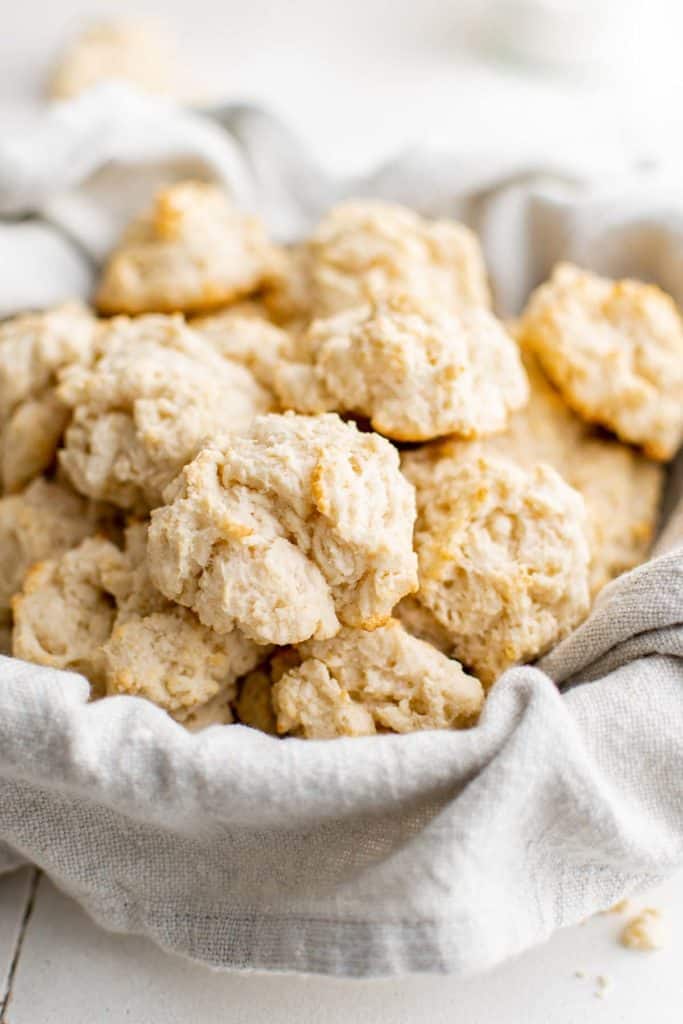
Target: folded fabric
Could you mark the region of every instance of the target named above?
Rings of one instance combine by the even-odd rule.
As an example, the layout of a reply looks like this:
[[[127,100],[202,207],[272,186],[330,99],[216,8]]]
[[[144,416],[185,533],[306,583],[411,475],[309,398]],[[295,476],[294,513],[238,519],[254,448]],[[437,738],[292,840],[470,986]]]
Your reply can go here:
[[[683,865],[683,512],[672,480],[669,523],[656,558],[606,587],[587,621],[537,666],[510,670],[493,688],[476,729],[324,741],[278,740],[236,724],[191,735],[156,707],[137,698],[115,697],[90,705],[83,677],[0,658],[0,872],[27,861],[38,864],[106,928],[149,935],[162,946],[219,967],[308,971],[357,976],[417,971],[470,971],[500,961]],[[0,204],[1,312],[5,314],[89,293],[97,264],[124,223],[160,181],[198,173],[225,183],[240,204],[260,212],[278,238],[293,238],[306,230],[325,207],[344,195],[372,195],[407,203],[426,213],[461,217],[482,234],[499,308],[510,313],[559,257],[572,258],[601,272],[652,277],[683,300],[683,189],[675,193],[657,171],[543,165],[523,154],[500,162],[412,153],[362,180],[336,182],[319,170],[281,125],[259,111],[236,107],[200,114],[107,86],[52,112],[23,138],[0,141]]]

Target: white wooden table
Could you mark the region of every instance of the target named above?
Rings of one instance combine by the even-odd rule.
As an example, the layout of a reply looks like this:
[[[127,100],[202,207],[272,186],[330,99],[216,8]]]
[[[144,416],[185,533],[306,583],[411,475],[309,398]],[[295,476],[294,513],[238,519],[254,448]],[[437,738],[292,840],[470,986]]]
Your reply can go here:
[[[35,872],[26,870],[0,881],[0,1008],[11,989],[2,1024],[124,1024],[211,1024],[222,1021],[239,1024],[401,1024],[580,1024],[680,1024],[683,1014],[683,874],[647,896],[648,902],[662,908],[673,933],[670,944],[659,953],[639,953],[623,949],[615,940],[624,919],[614,914],[598,915],[583,925],[556,934],[550,942],[486,974],[462,981],[451,978],[418,976],[390,980],[356,981],[214,972],[160,952],[148,940],[105,934],[70,900],[58,893],[43,876],[34,884]],[[608,982],[601,997],[600,977]]]
[[[197,69],[209,95],[260,101],[284,115],[326,164],[339,172],[364,168],[412,141],[443,148],[514,149],[521,139],[541,138],[549,150],[620,148],[646,156],[680,150],[679,108],[680,82],[673,81],[670,57],[683,20],[675,0],[650,0],[642,5],[649,13],[637,43],[662,29],[660,43],[648,53],[639,44],[637,77],[626,70],[610,79],[554,80],[497,68],[463,52],[461,21],[465,0],[327,0],[241,0],[146,0],[144,12],[166,16],[179,28],[188,59]],[[464,981],[426,977],[367,982],[214,973],[166,955],[142,939],[107,935],[36,872],[25,870],[0,879],[0,1008],[0,1024],[91,1024],[102,1021],[148,1024],[225,1021],[248,1024],[285,1021],[368,1024],[410,1022],[487,1024],[568,1024],[579,1021],[680,1023],[683,1018],[683,875],[648,898],[663,908],[672,926],[673,942],[664,952],[646,955],[626,951],[614,941],[621,922],[613,915],[598,917],[485,976]],[[135,0],[84,3],[80,0],[25,0],[3,7],[0,40],[0,119],[16,120],[37,98],[41,73],[59,40],[83,13],[136,12]],[[596,997],[598,975],[612,980],[603,998]]]

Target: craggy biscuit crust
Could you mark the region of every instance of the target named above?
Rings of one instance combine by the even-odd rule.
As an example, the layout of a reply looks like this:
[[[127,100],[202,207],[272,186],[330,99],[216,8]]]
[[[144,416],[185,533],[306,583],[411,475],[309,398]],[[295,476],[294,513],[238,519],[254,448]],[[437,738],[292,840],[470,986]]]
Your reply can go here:
[[[468,229],[382,202],[345,202],[327,213],[311,237],[287,249],[270,244],[259,222],[234,209],[217,186],[188,181],[159,191],[152,208],[133,223],[105,268],[98,299],[102,312],[131,314],[101,320],[76,303],[0,323],[0,635],[0,651],[88,676],[95,696],[135,695],[150,700],[192,731],[239,721],[267,733],[317,739],[474,725],[488,688],[508,667],[532,661],[566,636],[586,615],[591,599],[608,581],[645,558],[657,520],[664,468],[683,436],[683,325],[671,300],[656,289],[630,281],[610,282],[565,264],[533,295],[521,321],[505,328],[493,317],[480,246]]]
[[[258,307],[248,303],[240,303],[224,311],[193,319],[191,324],[215,349],[221,356],[247,367],[261,384],[272,390],[277,368],[281,360],[289,356],[293,340],[288,333],[267,320]]]
[[[583,496],[586,505],[589,546],[591,551],[590,578],[591,593],[595,595],[611,580],[645,561],[655,535],[665,479],[663,468],[629,447],[610,440],[585,438],[569,460],[562,476]]]
[[[194,609],[204,623],[222,632],[237,626],[258,643],[286,644],[336,634],[342,622],[372,630],[387,620],[395,603],[416,586],[416,560],[412,547],[414,491],[399,471],[397,451],[377,434],[365,434],[333,415],[307,417],[289,414],[258,417],[249,431],[233,437],[222,448],[204,449],[167,492],[167,505],[153,512],[149,544],[150,568],[154,582],[167,597]]]
[[[382,299],[396,290],[410,292],[416,299],[452,310],[471,305],[489,306],[490,296],[482,253],[476,236],[463,225],[449,221],[427,221],[405,207],[385,202],[354,200],[337,205],[327,213],[307,243],[313,315],[328,316]]]
[[[311,255],[309,245],[304,242],[279,250],[271,271],[264,285],[262,296],[263,302],[269,316],[275,323],[288,327],[294,324],[308,322],[314,313],[314,297],[312,292]]]
[[[543,462],[527,470],[502,456],[468,455],[453,452],[433,461],[427,471],[424,457],[406,455],[403,468],[417,487],[418,517],[414,534],[421,580],[417,598],[451,636],[453,653],[488,686],[508,667],[538,657],[568,633],[587,613],[589,604],[588,575],[589,556],[583,499]]]
[[[26,572],[36,563],[59,556],[95,532],[99,524],[99,515],[103,512],[64,485],[37,477],[23,491],[0,498],[0,562],[2,569],[0,576],[0,623],[9,619],[11,598],[21,587]]]
[[[0,323],[0,482],[5,492],[17,491],[48,468],[54,460],[59,442],[69,417],[68,409],[57,396],[55,389],[58,373],[70,365],[87,363],[91,357],[98,328],[96,319],[80,304],[72,302],[46,312],[21,315]]]
[[[150,579],[147,563],[147,522],[137,522],[128,527],[124,554],[102,574],[103,585],[115,599],[117,610],[111,634],[103,645],[108,694],[127,694],[146,697],[181,722],[191,716],[196,729],[206,725],[211,714],[226,717],[224,703],[236,697],[236,679],[260,663],[269,654],[237,631],[220,635],[203,625],[189,609],[172,604],[159,592]],[[213,712],[201,713],[201,709],[214,700]]]
[[[179,721],[183,721],[190,715],[195,715],[220,693],[228,702],[236,696],[235,679],[253,668],[263,658],[263,653],[237,631],[220,635],[202,625],[189,609],[168,604],[164,610],[144,615],[127,616],[113,626],[113,630],[103,647],[106,669],[107,693],[112,694],[126,694],[145,697],[168,712]]]
[[[131,224],[105,266],[96,297],[96,305],[101,312],[135,314],[150,312],[202,313],[217,309],[258,290],[268,279],[279,259],[278,252],[268,240],[261,222],[233,207],[221,187],[203,182],[187,181],[162,189],[156,196],[152,207]]]
[[[272,407],[272,397],[243,366],[221,357],[212,346],[177,317],[150,315],[133,319],[115,318],[101,334],[93,365],[72,367],[62,373],[58,396],[73,412],[59,460],[79,492],[138,512],[161,504],[163,489],[194,456],[205,440],[212,440],[248,425],[256,414]]]
[[[416,594],[411,594],[401,600],[395,608],[393,613],[396,618],[411,635],[430,644],[442,653],[450,656],[453,649],[453,643],[449,631],[441,624],[427,607],[421,603]]]
[[[344,410],[368,418],[376,431],[398,441],[420,441],[451,434],[472,438],[503,430],[510,412],[523,406],[529,394],[516,343],[509,337],[499,322],[486,309],[466,308],[454,314],[420,306],[410,295],[399,295],[370,307],[361,307],[327,319],[316,320],[298,344],[298,358],[281,360],[274,385],[283,407],[306,413]]]
[[[238,678],[256,667],[269,654],[236,631],[220,635],[200,623],[190,610],[172,604],[151,584],[146,565],[147,523],[139,522],[127,528],[125,550],[101,538],[89,538],[59,557],[40,563],[28,572],[22,590],[12,601],[14,617],[13,646],[14,656],[58,668],[70,668],[87,676],[98,695],[126,694],[148,698],[181,722],[189,718],[197,729],[212,716],[226,719],[228,714],[222,703],[235,699]],[[215,699],[212,709],[205,714],[200,711]]]
[[[512,416],[505,432],[486,440],[477,450],[502,454],[527,467],[539,462],[547,462],[584,497],[588,520],[588,536],[591,555],[590,586],[593,596],[611,580],[639,564],[645,559],[655,533],[665,476],[663,468],[632,447],[600,434],[573,413],[544,375],[533,355],[525,352],[524,359],[530,386],[530,398],[526,407]]]
[[[120,555],[118,548],[108,540],[90,537],[60,557],[39,563],[30,570],[24,581],[22,591],[13,598],[13,656],[44,665],[80,672],[89,679],[97,695],[103,694],[105,683],[105,664],[102,646],[111,633],[115,615],[114,601],[103,586],[102,575],[110,561],[117,561]]]
[[[650,458],[666,461],[674,455],[683,438],[683,322],[671,298],[656,287],[629,280],[612,282],[568,264],[558,265],[549,281],[533,293],[520,322],[520,341],[537,355],[541,365],[571,407],[589,421],[604,425],[622,440],[642,447]]]
[[[273,700],[278,732],[299,734],[309,738],[326,738],[372,734],[378,731],[408,732],[423,729],[455,728],[473,724],[483,703],[483,690],[479,681],[463,671],[459,663],[446,657],[431,646],[412,636],[394,619],[373,632],[344,628],[332,639],[310,641],[297,647],[295,653],[300,663],[287,670],[273,686]]]

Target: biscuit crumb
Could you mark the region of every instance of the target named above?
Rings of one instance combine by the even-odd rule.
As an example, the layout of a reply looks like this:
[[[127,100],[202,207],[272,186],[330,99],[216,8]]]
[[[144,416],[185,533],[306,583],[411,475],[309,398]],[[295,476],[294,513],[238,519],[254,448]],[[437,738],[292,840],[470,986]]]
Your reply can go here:
[[[627,912],[630,908],[630,899],[624,898],[606,910],[601,913],[606,914],[622,914]]]
[[[629,949],[645,952],[661,950],[666,944],[666,930],[661,912],[655,908],[649,907],[642,910],[627,922],[620,934],[619,940],[623,946]]]
[[[595,998],[602,999],[606,998],[613,987],[613,982],[610,976],[598,975],[596,979],[596,989],[594,993]]]

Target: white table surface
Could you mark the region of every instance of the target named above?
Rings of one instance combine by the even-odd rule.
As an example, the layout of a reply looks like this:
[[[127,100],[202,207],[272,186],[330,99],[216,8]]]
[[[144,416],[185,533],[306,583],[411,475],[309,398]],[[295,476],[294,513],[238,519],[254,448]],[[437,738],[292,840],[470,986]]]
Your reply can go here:
[[[633,903],[661,907],[672,932],[671,942],[661,952],[641,953],[622,948],[616,940],[625,919],[617,914],[598,915],[581,926],[559,932],[546,944],[490,972],[464,980],[445,977],[413,976],[397,979],[362,981],[214,972],[161,952],[145,939],[109,935],[93,924],[73,902],[57,892],[43,876],[39,879],[31,912],[25,922],[32,872],[25,870],[10,878],[0,879],[0,1008],[19,935],[22,945],[14,967],[9,1002],[1,1024],[97,1024],[101,1021],[140,1024],[209,1024],[223,1021],[238,1024],[441,1024],[679,1024],[682,1018],[683,874]],[[601,999],[599,977],[606,978],[608,986]]]
[[[260,101],[283,114],[327,166],[343,172],[363,168],[413,141],[443,148],[510,148],[536,137],[553,152],[585,148],[677,158],[683,136],[678,125],[681,73],[670,59],[683,22],[678,3],[656,0],[640,4],[646,14],[628,65],[578,79],[544,77],[480,60],[463,46],[463,3],[440,0],[250,0],[249,4],[217,0],[149,0],[144,13],[165,16],[181,33],[185,51],[206,96]],[[144,939],[108,935],[91,923],[76,905],[27,868],[0,880],[0,1024],[93,1024],[97,1022],[231,1022],[249,1024],[285,1021],[368,1024],[465,1022],[471,1024],[573,1024],[580,1021],[681,1023],[683,988],[679,966],[683,955],[683,874],[640,900],[662,907],[672,929],[672,942],[662,953],[640,954],[623,949],[615,940],[622,920],[615,915],[599,916],[488,974],[466,980],[422,977],[366,982],[214,973],[158,951]],[[0,40],[0,124],[16,123],[39,99],[41,76],[57,44],[84,13],[136,12],[140,6],[127,0],[114,3],[24,0],[3,6]],[[597,996],[599,975],[611,982],[602,999]],[[658,41],[657,48],[643,49],[642,40]]]

